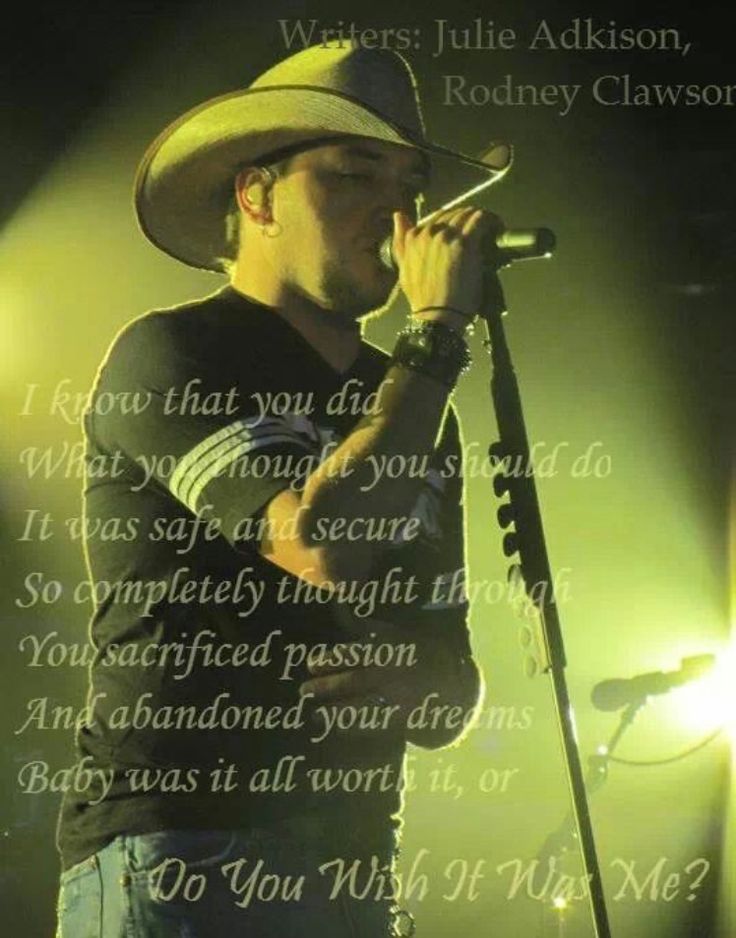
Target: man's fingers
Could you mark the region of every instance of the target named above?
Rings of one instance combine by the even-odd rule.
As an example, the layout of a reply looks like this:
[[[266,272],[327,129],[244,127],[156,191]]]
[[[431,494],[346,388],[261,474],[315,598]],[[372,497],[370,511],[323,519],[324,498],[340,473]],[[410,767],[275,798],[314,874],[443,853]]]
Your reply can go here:
[[[349,670],[352,666],[345,663],[345,658],[350,656],[352,653],[357,652],[356,658],[359,660],[358,656],[362,648],[359,642],[354,645],[348,645],[343,648],[340,653],[333,654],[329,652],[325,655],[321,654],[313,658],[307,657],[307,668],[310,674],[315,675],[327,674],[339,671],[344,671]],[[353,667],[359,667],[358,663]]]
[[[476,210],[471,206],[467,206],[460,208],[452,209],[442,213],[435,217],[425,226],[420,227],[418,233],[420,234],[425,233],[431,236],[444,233],[450,233],[454,232],[461,233],[463,226],[467,220]]]
[[[302,683],[299,689],[300,695],[313,694],[316,700],[332,700],[340,698],[349,698],[372,693],[381,685],[383,678],[380,669],[370,668],[359,668],[352,670],[343,670],[314,677]]]
[[[310,715],[310,721],[314,730],[311,741],[319,743],[328,738],[349,738],[354,740],[375,738],[375,733],[404,733],[406,729],[406,718],[401,705],[392,701],[389,697],[377,692],[372,694],[338,701],[326,701],[315,705]]]
[[[393,240],[392,244],[393,252],[398,263],[401,264],[404,255],[406,234],[413,228],[411,219],[403,212],[397,211],[393,213]]]
[[[461,230],[464,236],[469,236],[480,226],[484,226],[484,217],[485,213],[480,209],[476,209],[464,219]]]
[[[407,237],[413,240],[425,238],[433,239],[440,235],[442,240],[449,242],[473,234],[478,228],[487,229],[496,228],[501,229],[503,225],[499,217],[471,205],[450,209],[440,212],[424,222],[414,225],[405,213],[395,212],[393,216],[394,224],[393,250],[400,265],[405,255]]]

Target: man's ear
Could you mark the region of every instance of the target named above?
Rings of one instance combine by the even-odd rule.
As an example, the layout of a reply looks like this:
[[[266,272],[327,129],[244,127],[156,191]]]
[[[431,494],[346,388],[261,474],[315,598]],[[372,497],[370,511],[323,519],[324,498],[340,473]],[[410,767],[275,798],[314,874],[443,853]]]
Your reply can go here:
[[[270,194],[274,179],[272,174],[266,169],[262,167],[247,167],[239,172],[235,179],[235,192],[237,201],[240,208],[252,221],[261,226],[272,221]]]

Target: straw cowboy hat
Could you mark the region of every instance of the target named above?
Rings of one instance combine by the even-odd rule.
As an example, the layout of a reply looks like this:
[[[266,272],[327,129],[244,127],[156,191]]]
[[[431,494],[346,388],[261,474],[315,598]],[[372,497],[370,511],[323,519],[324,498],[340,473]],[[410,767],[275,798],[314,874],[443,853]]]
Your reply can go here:
[[[226,250],[225,216],[239,167],[266,163],[270,154],[313,141],[357,135],[415,148],[427,153],[432,163],[448,161],[472,170],[475,182],[498,178],[511,166],[511,147],[492,144],[481,160],[427,141],[414,78],[408,63],[396,52],[330,44],[310,47],[276,64],[246,88],[206,101],[168,126],[150,146],[139,165],[135,185],[135,202],[138,221],[145,235],[160,249],[190,266],[220,271]]]

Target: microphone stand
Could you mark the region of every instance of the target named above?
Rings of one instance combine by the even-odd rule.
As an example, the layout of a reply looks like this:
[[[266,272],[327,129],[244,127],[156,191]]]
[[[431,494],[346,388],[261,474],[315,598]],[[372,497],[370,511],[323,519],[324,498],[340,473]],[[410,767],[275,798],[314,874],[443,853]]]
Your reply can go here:
[[[585,777],[585,789],[591,795],[600,789],[608,778],[609,762],[624,733],[633,722],[641,708],[648,702],[648,695],[643,696],[629,703],[620,715],[619,723],[607,744],[600,747],[596,753],[588,757],[588,770]],[[572,812],[568,812],[557,829],[549,834],[536,858],[543,864],[554,856],[561,856],[574,846],[576,837],[575,822]]]
[[[509,502],[501,506],[498,514],[502,529],[514,525],[515,531],[507,533],[502,541],[506,556],[518,555],[528,599],[536,608],[541,626],[543,670],[551,676],[552,684],[574,815],[585,871],[589,884],[589,897],[596,938],[607,938],[611,936],[601,878],[565,676],[566,659],[530,454],[519,390],[502,323],[506,305],[496,269],[490,269],[485,278],[483,303],[480,315],[486,326],[486,343],[491,355],[490,391],[497,419],[500,441],[489,448],[489,457],[496,466],[501,463],[502,470],[493,481],[496,495],[509,494]],[[518,566],[513,565],[509,573],[518,577]]]

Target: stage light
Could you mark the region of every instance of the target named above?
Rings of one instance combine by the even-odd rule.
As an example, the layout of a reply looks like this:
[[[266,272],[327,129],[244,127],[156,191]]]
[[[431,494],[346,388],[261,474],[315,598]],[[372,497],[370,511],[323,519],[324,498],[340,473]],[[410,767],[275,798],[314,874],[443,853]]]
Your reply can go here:
[[[686,728],[703,732],[714,731],[723,725],[733,740],[736,736],[736,645],[731,645],[718,654],[714,668],[701,678],[679,689],[672,694],[672,702],[678,721]]]

